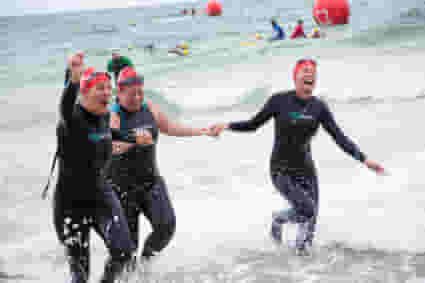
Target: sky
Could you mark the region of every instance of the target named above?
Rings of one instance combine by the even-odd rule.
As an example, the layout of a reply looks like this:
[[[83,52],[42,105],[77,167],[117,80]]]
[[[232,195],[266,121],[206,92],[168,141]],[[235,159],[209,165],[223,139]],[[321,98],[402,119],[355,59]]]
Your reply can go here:
[[[91,9],[120,8],[132,6],[136,6],[150,5],[162,3],[187,2],[191,2],[193,1],[177,0],[5,0],[2,4],[2,9],[0,9],[0,16],[15,16],[27,14],[42,13],[51,13],[65,11],[71,11]]]

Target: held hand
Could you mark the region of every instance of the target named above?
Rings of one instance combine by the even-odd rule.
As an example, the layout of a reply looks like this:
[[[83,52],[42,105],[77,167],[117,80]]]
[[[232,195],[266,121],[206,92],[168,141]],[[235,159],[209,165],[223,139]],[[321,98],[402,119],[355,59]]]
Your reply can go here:
[[[134,146],[136,145],[134,144],[133,144],[125,142],[114,141],[112,144],[113,154],[117,155],[120,154],[127,152],[128,150]]]
[[[211,136],[218,137],[221,133],[223,130],[228,128],[228,126],[229,125],[221,123],[223,124],[216,124],[210,127],[209,128],[210,133],[211,131]]]
[[[210,137],[217,137],[217,135],[210,129],[212,128],[204,128],[200,129],[201,136],[202,135],[206,135]]]
[[[371,160],[365,160],[364,163],[368,168],[376,172],[377,174],[382,175],[388,175],[388,174],[384,168],[382,166],[375,162]]]
[[[209,128],[203,128],[199,129],[199,131],[200,135],[204,135],[211,136],[212,133],[211,132]]]
[[[143,129],[136,129],[133,134],[135,135],[136,143],[136,144],[141,145],[151,145],[154,143],[153,140],[151,133],[147,130]]]
[[[77,52],[77,53],[73,55],[68,58],[68,67],[71,72],[71,79],[73,83],[79,83],[84,66],[84,54],[81,52]]]

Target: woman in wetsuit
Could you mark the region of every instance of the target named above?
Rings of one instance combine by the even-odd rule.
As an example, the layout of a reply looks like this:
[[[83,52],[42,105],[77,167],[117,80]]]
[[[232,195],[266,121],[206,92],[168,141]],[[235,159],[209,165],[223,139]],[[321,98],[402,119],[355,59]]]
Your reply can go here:
[[[271,96],[264,106],[262,110],[251,119],[247,121],[216,125],[211,128],[217,136],[225,129],[243,132],[254,131],[266,123],[269,119],[274,118],[275,122],[275,137],[270,166],[270,172],[273,184],[282,195],[288,200],[293,208],[281,211],[273,216],[271,233],[274,240],[280,243],[282,239],[281,225],[285,223],[292,222],[300,223],[300,227],[296,242],[297,253],[303,254],[309,252],[306,248],[312,244],[318,210],[318,183],[316,171],[311,154],[310,142],[321,124],[337,144],[347,153],[357,160],[378,173],[384,173],[384,169],[378,164],[368,159],[350,139],[345,136],[335,121],[332,113],[324,101],[312,95],[316,80],[316,61],[303,59],[297,62],[294,71],[295,90],[275,94]]]
[[[120,141],[113,141],[113,156],[108,171],[108,179],[119,197],[126,214],[132,238],[138,247],[139,231],[139,215],[143,214],[148,220],[152,227],[152,231],[145,240],[141,258],[147,259],[164,249],[170,241],[175,231],[176,221],[175,213],[169,197],[168,190],[163,178],[159,172],[156,157],[157,144],[159,133],[163,133],[172,136],[198,136],[211,134],[208,130],[188,127],[170,120],[166,116],[159,108],[144,97],[144,80],[142,76],[138,75],[134,69],[126,67],[120,74],[118,81],[118,103],[111,105],[111,127],[120,133]]]
[[[59,176],[54,195],[54,223],[57,235],[60,241],[65,247],[69,261],[72,283],[87,283],[89,276],[89,269],[90,229],[93,228],[104,241],[110,256],[106,263],[101,283],[114,282],[117,276],[124,270],[124,266],[131,260],[135,247],[131,239],[128,225],[119,201],[112,189],[105,181],[103,168],[110,158],[112,150],[112,144],[111,131],[109,126],[108,101],[111,95],[111,82],[108,74],[95,72],[93,68],[89,68],[81,75],[84,64],[82,55],[76,54],[69,59],[70,80],[63,91],[60,103],[60,121],[57,128],[59,171]],[[79,90],[82,94],[79,103],[76,102]]]

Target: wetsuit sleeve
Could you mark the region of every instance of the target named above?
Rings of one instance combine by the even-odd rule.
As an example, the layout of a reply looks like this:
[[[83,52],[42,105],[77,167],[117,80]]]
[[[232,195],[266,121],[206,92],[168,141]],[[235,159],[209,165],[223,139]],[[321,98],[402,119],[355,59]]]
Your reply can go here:
[[[70,124],[72,120],[72,116],[74,109],[75,104],[78,94],[79,89],[79,85],[78,83],[74,83],[71,81],[69,81],[62,94],[62,96],[60,100],[60,114],[61,118],[65,124],[66,126],[70,126]]]
[[[275,104],[276,96],[272,96],[266,103],[260,111],[251,119],[247,121],[233,122],[229,124],[229,128],[232,130],[237,131],[254,131],[264,124],[272,117],[273,117],[276,112],[275,110],[276,106]]]
[[[326,104],[322,102],[323,108],[320,117],[320,121],[322,125],[325,129],[332,137],[342,150],[351,155],[355,159],[361,162],[365,161],[366,157],[350,139],[346,137],[340,128],[337,124],[329,108]]]

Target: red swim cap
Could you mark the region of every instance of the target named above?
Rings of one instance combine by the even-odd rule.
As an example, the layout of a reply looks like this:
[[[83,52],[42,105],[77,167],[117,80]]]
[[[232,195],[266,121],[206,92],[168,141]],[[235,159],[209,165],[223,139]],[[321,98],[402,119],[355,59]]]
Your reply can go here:
[[[91,88],[100,82],[109,81],[111,76],[107,73],[103,72],[96,72],[94,68],[93,67],[89,67],[84,71],[80,80],[80,91],[84,94],[86,94],[90,88]]]
[[[119,77],[117,82],[118,84],[118,89],[121,91],[124,87],[132,85],[141,85],[145,82],[143,76],[138,75],[136,71],[132,68],[130,67],[126,67],[120,72]]]
[[[296,74],[305,66],[310,66],[315,70],[317,65],[316,61],[315,61],[312,59],[302,59],[298,60],[294,68],[293,75],[294,82],[296,78]]]

